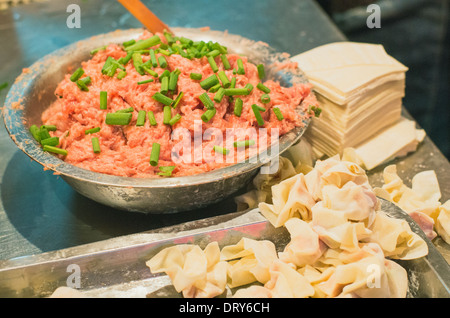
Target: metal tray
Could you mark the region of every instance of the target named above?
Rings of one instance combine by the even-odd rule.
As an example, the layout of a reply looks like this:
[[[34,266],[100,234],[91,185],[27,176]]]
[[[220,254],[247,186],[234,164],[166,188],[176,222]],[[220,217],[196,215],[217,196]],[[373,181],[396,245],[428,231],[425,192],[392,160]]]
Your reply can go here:
[[[209,242],[217,241],[221,247],[237,243],[243,237],[271,240],[280,252],[291,239],[285,228],[275,228],[259,214],[259,210],[231,213],[232,219],[218,224],[219,219],[212,218],[150,232],[146,232],[47,253],[18,258],[0,262],[0,296],[5,298],[20,297],[48,297],[58,287],[67,285],[68,278],[72,273],[71,266],[76,265],[80,271],[80,289],[87,297],[116,298],[164,297],[182,297],[172,286],[169,278],[164,274],[153,275],[144,263],[165,247],[186,243],[197,244],[204,248]],[[413,230],[421,236],[428,244],[429,252],[426,257],[409,261],[397,261],[408,271],[409,287],[407,298],[450,298],[450,266],[416,224],[407,214],[390,202],[380,199],[384,211],[393,217],[406,219]]]

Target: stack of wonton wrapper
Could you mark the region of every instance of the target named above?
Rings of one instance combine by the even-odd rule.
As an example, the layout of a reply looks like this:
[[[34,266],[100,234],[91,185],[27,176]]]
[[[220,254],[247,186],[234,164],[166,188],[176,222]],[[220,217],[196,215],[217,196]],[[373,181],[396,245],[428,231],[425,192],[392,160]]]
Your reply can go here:
[[[402,99],[405,93],[405,74],[408,68],[387,54],[382,45],[348,42],[338,42],[321,46],[293,57],[292,60],[297,63],[313,86],[322,111],[320,118],[313,118],[310,126],[305,134],[306,139],[312,144],[316,158],[320,158],[325,155],[329,157],[337,154],[342,155],[345,149],[352,149],[351,155],[359,160],[364,169],[371,169],[388,160],[415,150],[418,143],[423,140],[425,133],[421,130],[415,129],[415,123],[402,117]]]

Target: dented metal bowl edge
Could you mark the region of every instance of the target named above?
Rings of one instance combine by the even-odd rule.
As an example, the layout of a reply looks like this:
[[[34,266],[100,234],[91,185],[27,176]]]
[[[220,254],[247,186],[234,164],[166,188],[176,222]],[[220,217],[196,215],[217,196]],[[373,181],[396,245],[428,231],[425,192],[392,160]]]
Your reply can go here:
[[[4,123],[12,139],[22,151],[45,168],[53,171],[79,193],[93,200],[108,206],[125,211],[160,214],[165,213],[173,213],[201,208],[220,201],[233,194],[251,181],[261,166],[273,160],[299,140],[309,124],[309,120],[304,120],[304,126],[296,128],[280,138],[277,152],[268,150],[264,159],[258,158],[257,163],[243,162],[197,175],[181,177],[148,179],[121,177],[93,172],[67,163],[53,155],[43,151],[39,144],[35,141],[29,131],[30,125],[41,123],[40,116],[55,98],[54,91],[57,85],[63,78],[69,67],[79,66],[81,62],[90,59],[89,52],[94,48],[111,43],[121,43],[132,38],[136,38],[142,33],[143,29],[132,29],[130,30],[119,30],[99,35],[80,41],[58,50],[44,57],[25,70],[16,80],[8,93],[3,110]],[[197,40],[216,41],[226,46],[234,53],[246,55],[254,63],[263,63],[266,67],[267,78],[279,81],[284,86],[290,86],[294,83],[308,83],[307,79],[300,69],[278,69],[277,64],[290,61],[285,54],[279,53],[266,44],[219,31],[182,28],[172,28],[175,34]]]

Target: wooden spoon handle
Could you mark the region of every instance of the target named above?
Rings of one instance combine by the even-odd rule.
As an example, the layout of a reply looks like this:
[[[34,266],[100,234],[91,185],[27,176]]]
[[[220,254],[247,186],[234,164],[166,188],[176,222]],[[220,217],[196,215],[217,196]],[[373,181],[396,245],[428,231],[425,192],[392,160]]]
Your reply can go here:
[[[171,32],[168,26],[165,24],[150,10],[139,0],[118,0],[131,14],[147,28],[150,32],[154,33],[166,31]]]

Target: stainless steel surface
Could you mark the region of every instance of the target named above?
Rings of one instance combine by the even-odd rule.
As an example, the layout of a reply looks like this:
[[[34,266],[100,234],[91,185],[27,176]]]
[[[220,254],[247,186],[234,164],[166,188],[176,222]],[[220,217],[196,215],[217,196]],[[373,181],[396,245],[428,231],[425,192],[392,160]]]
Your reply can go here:
[[[69,69],[75,69],[91,57],[89,52],[96,48],[112,43],[122,43],[130,39],[138,38],[142,32],[142,28],[122,31],[116,31],[92,37],[75,43],[46,56],[29,67],[15,82],[9,91],[3,109],[3,114],[5,125],[11,137],[20,149],[45,168],[53,171],[60,176],[79,193],[95,201],[114,208],[132,212],[155,213],[172,213],[200,208],[218,202],[235,193],[252,179],[260,166],[276,158],[301,138],[308,125],[310,119],[305,119],[302,127],[297,127],[279,138],[276,147],[269,147],[264,155],[258,155],[254,162],[252,158],[236,164],[204,173],[188,176],[168,178],[132,178],[109,175],[91,171],[74,166],[43,150],[33,137],[29,130],[30,125],[42,125],[40,118],[43,111],[55,101],[54,91]],[[171,28],[175,34],[197,41],[218,42],[227,47],[230,53],[245,55],[255,64],[265,64],[266,79],[278,81],[282,86],[289,87],[296,83],[309,83],[300,69],[279,69],[280,64],[289,63],[289,59],[265,44],[220,31],[203,31],[199,29]],[[300,115],[305,115],[303,111],[304,107],[299,105],[297,110]]]
[[[29,159],[13,142],[2,123],[0,131],[0,259],[4,260],[54,251],[55,255],[61,250],[151,230],[158,231],[164,227],[193,222],[195,227],[203,227],[205,218],[219,223],[236,208],[232,198],[228,198],[209,207],[175,214],[158,215],[124,212],[95,202],[79,194],[60,177],[53,175],[52,171],[44,171],[41,165]],[[146,0],[146,4],[166,23],[172,27],[197,28],[207,26],[214,30],[228,31],[256,41],[266,42],[277,51],[295,55],[326,43],[347,40],[313,0],[269,0],[209,1],[207,6],[204,0],[181,1],[177,0]],[[5,44],[0,51],[0,60],[8,62],[0,65],[0,83],[7,81],[11,85],[21,73],[23,68],[28,67],[39,59],[54,51],[79,40],[118,29],[129,29],[142,27],[117,1],[103,0],[92,1],[72,0],[54,1],[44,1],[14,6],[0,12],[0,41]],[[450,163],[427,137],[416,152],[394,162],[398,164],[400,176],[408,181],[417,172],[430,169],[436,170],[441,187],[443,201],[450,199]],[[66,10],[69,4],[78,4],[81,9],[81,28],[68,28],[65,23],[69,15]],[[370,175],[371,183],[381,184],[382,166]],[[4,102],[7,90],[0,91],[0,105]],[[174,13],[175,6],[179,9]]]
[[[274,228],[266,219],[217,228],[186,235],[178,234],[180,227],[166,228],[164,232],[173,233],[173,237],[151,240],[151,233],[147,233],[147,243],[142,243],[142,234],[123,237],[121,243],[105,241],[70,249],[6,261],[0,263],[0,297],[48,297],[58,287],[67,285],[67,280],[72,271],[67,271],[70,265],[80,266],[80,291],[84,292],[86,297],[181,297],[171,286],[170,279],[163,274],[152,274],[144,263],[164,248],[179,244],[196,244],[203,248],[209,243],[215,241],[222,247],[235,244],[243,237],[273,241],[278,251],[282,251],[291,238],[284,227]],[[393,217],[406,219],[413,231],[419,234],[427,243],[430,251],[426,257],[408,261],[397,261],[408,271],[409,285],[407,297],[416,298],[450,298],[450,267],[426,236],[408,215],[390,202],[381,199],[383,211]],[[183,229],[196,228],[196,224],[187,224]],[[216,223],[210,219],[210,224]]]

